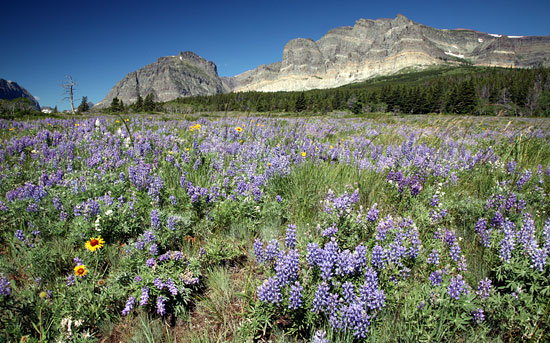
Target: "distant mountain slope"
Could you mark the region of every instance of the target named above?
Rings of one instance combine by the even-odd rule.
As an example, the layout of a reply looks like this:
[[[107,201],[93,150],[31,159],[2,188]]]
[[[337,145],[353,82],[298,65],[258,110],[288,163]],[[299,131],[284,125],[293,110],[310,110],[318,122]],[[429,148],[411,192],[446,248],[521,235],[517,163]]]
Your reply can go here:
[[[30,100],[35,109],[38,110],[41,108],[37,100],[26,89],[19,85],[15,82],[8,80],[0,79],[0,99],[4,99],[8,100],[20,98],[24,98]]]
[[[96,104],[96,108],[108,107],[115,96],[126,104],[133,103],[137,100],[138,95],[144,98],[149,94],[153,94],[156,101],[166,101],[185,96],[194,95],[208,95],[229,91],[218,75],[216,65],[212,62],[206,60],[192,52],[186,51],[176,56],[162,57],[155,62],[127,75],[115,85],[103,100]]]
[[[412,21],[401,15],[393,19],[359,19],[353,27],[342,27],[334,29],[317,41],[300,38],[289,41],[283,51],[282,61],[266,66],[262,66],[234,77],[233,83],[233,91],[255,90],[260,91],[298,91],[311,89],[330,88],[368,79],[380,75],[388,75],[413,66],[419,68],[435,65],[456,64],[469,64],[477,66],[492,66],[526,68],[536,66],[550,66],[550,37],[521,37],[482,33],[472,30],[445,30],[432,28]]]
[[[290,40],[283,49],[282,60],[268,65],[263,65],[233,77],[219,77],[214,63],[204,59],[191,52],[184,52],[177,56],[163,57],[156,62],[129,74],[115,85],[104,100],[97,104],[98,108],[108,106],[115,96],[127,103],[134,103],[139,95],[154,94],[157,101],[166,101],[193,95],[210,95],[228,92],[257,91],[267,92],[280,91],[300,91],[314,89],[332,88],[366,80],[381,75],[391,75],[410,68],[420,69],[440,65],[463,65],[526,68],[538,66],[550,66],[550,37],[526,37],[491,34],[465,29],[449,30],[432,28],[415,22],[399,14],[393,19],[359,19],[353,27],[349,26],[332,29],[318,41],[301,38]]]

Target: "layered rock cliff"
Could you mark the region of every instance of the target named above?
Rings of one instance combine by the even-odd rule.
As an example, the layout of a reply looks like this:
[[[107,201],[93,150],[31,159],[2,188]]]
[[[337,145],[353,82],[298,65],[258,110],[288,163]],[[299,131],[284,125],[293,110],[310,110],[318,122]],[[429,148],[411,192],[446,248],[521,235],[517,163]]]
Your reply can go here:
[[[368,79],[380,75],[388,75],[410,67],[420,68],[433,65],[463,63],[484,66],[514,67],[523,68],[542,65],[550,67],[550,37],[521,37],[482,33],[472,30],[448,30],[436,29],[414,22],[399,14],[395,19],[359,19],[353,27],[342,27],[334,29],[317,41],[299,38],[288,42],[283,51],[282,61],[268,66],[262,66],[233,77],[233,91],[295,91],[319,88],[330,88]]]
[[[5,99],[9,100],[13,99],[22,98],[29,99],[33,107],[37,110],[41,109],[40,108],[38,101],[32,96],[30,92],[15,82],[8,80],[0,79],[0,99]]]
[[[218,75],[216,65],[212,62],[206,60],[192,52],[187,51],[175,56],[161,57],[157,61],[127,75],[113,87],[104,99],[96,104],[96,108],[108,107],[116,96],[126,104],[135,103],[139,95],[144,98],[151,93],[156,101],[166,101],[190,95],[210,95],[229,91]]]
[[[281,61],[267,65],[263,65],[233,77],[219,78],[214,62],[207,61],[191,52],[184,52],[177,56],[163,57],[156,62],[129,74],[115,86],[98,106],[108,106],[115,96],[127,103],[134,103],[139,95],[154,94],[157,101],[165,101],[192,95],[208,95],[232,91],[297,91],[321,88],[330,88],[365,80],[376,76],[396,73],[406,68],[420,68],[436,65],[465,63],[474,65],[525,68],[536,66],[550,66],[550,37],[526,37],[498,35],[463,29],[449,30],[432,28],[412,21],[401,15],[391,19],[360,19],[352,26],[335,28],[317,41],[300,38],[289,41],[284,48]]]

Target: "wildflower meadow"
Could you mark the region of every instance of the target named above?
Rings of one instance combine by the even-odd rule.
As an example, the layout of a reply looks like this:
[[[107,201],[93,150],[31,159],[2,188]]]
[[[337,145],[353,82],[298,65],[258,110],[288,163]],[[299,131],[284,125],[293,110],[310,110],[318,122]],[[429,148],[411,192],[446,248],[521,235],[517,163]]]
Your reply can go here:
[[[550,341],[550,124],[547,119],[450,116],[291,117],[248,116],[164,117],[160,114],[15,120],[0,119],[0,342],[483,342]]]

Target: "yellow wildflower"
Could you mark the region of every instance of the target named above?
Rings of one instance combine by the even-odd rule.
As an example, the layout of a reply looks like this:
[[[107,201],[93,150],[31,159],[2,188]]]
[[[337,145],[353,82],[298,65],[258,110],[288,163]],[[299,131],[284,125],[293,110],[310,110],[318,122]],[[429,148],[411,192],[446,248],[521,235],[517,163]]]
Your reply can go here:
[[[105,243],[105,241],[100,237],[102,236],[99,236],[96,238],[91,237],[89,241],[87,241],[85,245],[87,249],[93,252],[96,250],[102,248]]]

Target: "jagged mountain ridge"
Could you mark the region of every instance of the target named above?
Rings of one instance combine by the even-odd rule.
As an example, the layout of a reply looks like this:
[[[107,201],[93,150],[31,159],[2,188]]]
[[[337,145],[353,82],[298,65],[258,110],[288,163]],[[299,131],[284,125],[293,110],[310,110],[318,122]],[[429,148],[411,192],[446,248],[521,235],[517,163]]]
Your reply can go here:
[[[117,96],[126,103],[135,102],[138,93],[144,96],[152,92],[158,101],[165,101],[184,96],[217,94],[232,91],[297,91],[322,88],[330,88],[365,80],[376,76],[393,74],[410,67],[420,68],[437,65],[468,63],[477,66],[491,66],[525,68],[536,66],[550,66],[550,36],[507,36],[462,29],[450,30],[432,28],[415,22],[401,15],[391,19],[358,19],[354,26],[339,27],[331,30],[317,41],[301,38],[292,39],[284,47],[281,61],[258,67],[233,77],[219,77],[214,63],[203,59],[189,51],[176,56],[160,58],[157,62],[129,74],[114,87],[99,105],[108,106],[113,97]],[[177,67],[178,61],[186,61],[187,68]]]
[[[29,99],[36,110],[39,110],[40,108],[39,102],[36,99],[30,92],[15,82],[8,80],[0,79],[0,99],[5,99],[10,100],[14,99],[21,98]]]
[[[115,97],[127,104],[136,102],[139,96],[144,97],[152,93],[156,101],[169,101],[183,96],[215,94],[230,91],[228,87],[222,81],[218,74],[216,65],[212,62],[206,60],[192,52],[187,51],[175,56],[161,57],[157,61],[127,75],[113,87],[104,99],[96,104],[96,108],[108,107]]]

